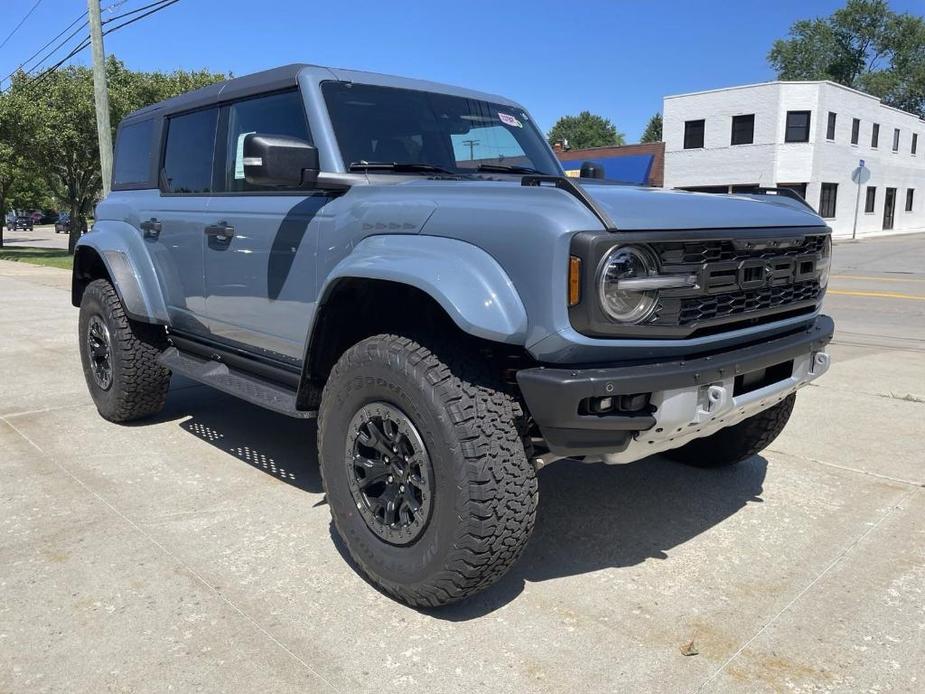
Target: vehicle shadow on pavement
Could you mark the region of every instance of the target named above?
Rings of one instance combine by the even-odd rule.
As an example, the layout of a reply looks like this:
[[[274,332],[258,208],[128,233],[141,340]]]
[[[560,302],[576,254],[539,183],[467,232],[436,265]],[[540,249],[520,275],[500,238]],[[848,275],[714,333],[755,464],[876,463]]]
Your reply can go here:
[[[462,603],[423,611],[438,620],[463,621],[484,616],[511,602],[522,592],[525,584],[611,568],[630,567],[649,559],[669,559],[667,552],[722,522],[751,502],[760,503],[768,461],[758,455],[731,468],[714,470],[690,468],[657,456],[625,465],[586,464],[565,459],[538,471],[540,497],[536,526],[523,556],[497,584]],[[322,493],[316,446],[315,421],[291,419],[262,409],[206,387],[177,383],[159,420],[179,420],[180,428],[231,456],[290,485],[315,494]],[[352,568],[362,575],[331,524],[330,532],[335,548]]]
[[[317,461],[316,428],[314,421],[296,419],[280,415],[249,404],[228,395],[195,384],[172,388],[166,408],[157,419],[164,421],[187,417],[178,423],[182,429],[233,457],[290,485],[312,493],[322,493],[322,485]]]
[[[629,567],[650,559],[670,559],[665,552],[708,530],[734,514],[750,502],[760,502],[768,462],[762,457],[756,456],[732,468],[713,470],[691,468],[657,457],[623,465],[587,464],[569,461],[555,463],[539,472],[540,498],[536,527],[524,555],[505,577],[484,592],[460,604],[427,612],[435,618],[453,621],[463,621],[483,616],[503,606],[520,594],[526,582],[537,582],[609,568]]]

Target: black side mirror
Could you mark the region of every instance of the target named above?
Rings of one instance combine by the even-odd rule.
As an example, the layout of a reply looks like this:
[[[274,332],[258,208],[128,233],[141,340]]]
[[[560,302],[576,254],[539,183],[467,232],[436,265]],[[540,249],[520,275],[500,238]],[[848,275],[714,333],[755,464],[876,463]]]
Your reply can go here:
[[[586,161],[582,163],[580,171],[580,178],[599,179],[604,179],[605,177],[604,167],[598,163],[590,161]]]
[[[296,187],[315,184],[319,173],[319,161],[318,150],[312,145],[300,139],[285,136],[251,133],[245,137],[243,145],[243,164],[245,179],[248,183],[255,185]]]

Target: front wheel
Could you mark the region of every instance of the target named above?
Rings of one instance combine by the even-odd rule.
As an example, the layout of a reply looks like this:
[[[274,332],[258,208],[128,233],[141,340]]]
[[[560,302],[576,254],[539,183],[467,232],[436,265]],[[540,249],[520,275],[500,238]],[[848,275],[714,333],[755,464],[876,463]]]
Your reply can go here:
[[[127,422],[155,414],[161,410],[165,402],[171,376],[170,371],[160,365],[157,360],[167,344],[163,328],[130,320],[125,314],[121,301],[110,283],[105,280],[95,280],[86,287],[81,301],[79,320],[79,349],[86,381],[92,398],[100,414],[111,422]]]
[[[413,606],[437,606],[466,598],[497,581],[521,555],[534,524],[538,493],[535,472],[522,443],[523,412],[516,399],[508,394],[477,354],[467,354],[459,348],[441,349],[395,335],[379,335],[364,340],[347,351],[337,362],[324,389],[319,415],[319,454],[325,490],[335,526],[354,561],[376,586],[391,596]]]
[[[795,403],[796,394],[793,393],[781,402],[735,425],[723,429],[709,436],[693,440],[679,448],[663,452],[664,456],[674,461],[701,468],[716,468],[734,465],[755,455],[771,444],[783,430],[788,422]]]

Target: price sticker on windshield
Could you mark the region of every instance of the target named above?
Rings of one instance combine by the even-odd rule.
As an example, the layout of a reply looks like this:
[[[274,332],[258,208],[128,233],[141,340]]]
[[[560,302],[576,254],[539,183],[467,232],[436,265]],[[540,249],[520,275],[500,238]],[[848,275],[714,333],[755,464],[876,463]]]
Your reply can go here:
[[[521,128],[523,127],[523,124],[515,117],[509,114],[499,112],[498,116],[501,122],[509,126]]]

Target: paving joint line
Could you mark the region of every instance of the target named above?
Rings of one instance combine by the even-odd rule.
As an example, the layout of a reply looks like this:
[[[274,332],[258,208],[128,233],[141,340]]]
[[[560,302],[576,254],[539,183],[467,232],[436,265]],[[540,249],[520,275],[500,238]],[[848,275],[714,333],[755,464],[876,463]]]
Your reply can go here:
[[[834,568],[859,544],[880,527],[885,520],[893,515],[896,510],[901,508],[905,501],[920,491],[920,486],[906,492],[892,504],[890,508],[870,527],[840,551],[833,560],[794,597],[765,623],[759,628],[757,632],[744,643],[697,688],[695,692],[702,692],[706,686],[712,682],[747,648],[786,612],[793,606],[823,578]]]
[[[260,624],[253,617],[238,606],[213,586],[200,574],[137,524],[106,499],[60,463],[55,456],[49,454],[4,416],[0,418],[22,438],[41,454],[117,516],[168,557],[179,565],[230,608],[236,612],[273,643],[334,691],[340,691],[335,685],[317,671],[307,662],[295,653]]]
[[[766,450],[772,453],[833,468],[902,484],[911,486],[917,488],[921,488],[925,487],[925,482],[922,482],[895,477],[829,462],[810,457],[792,453],[769,447]]]

